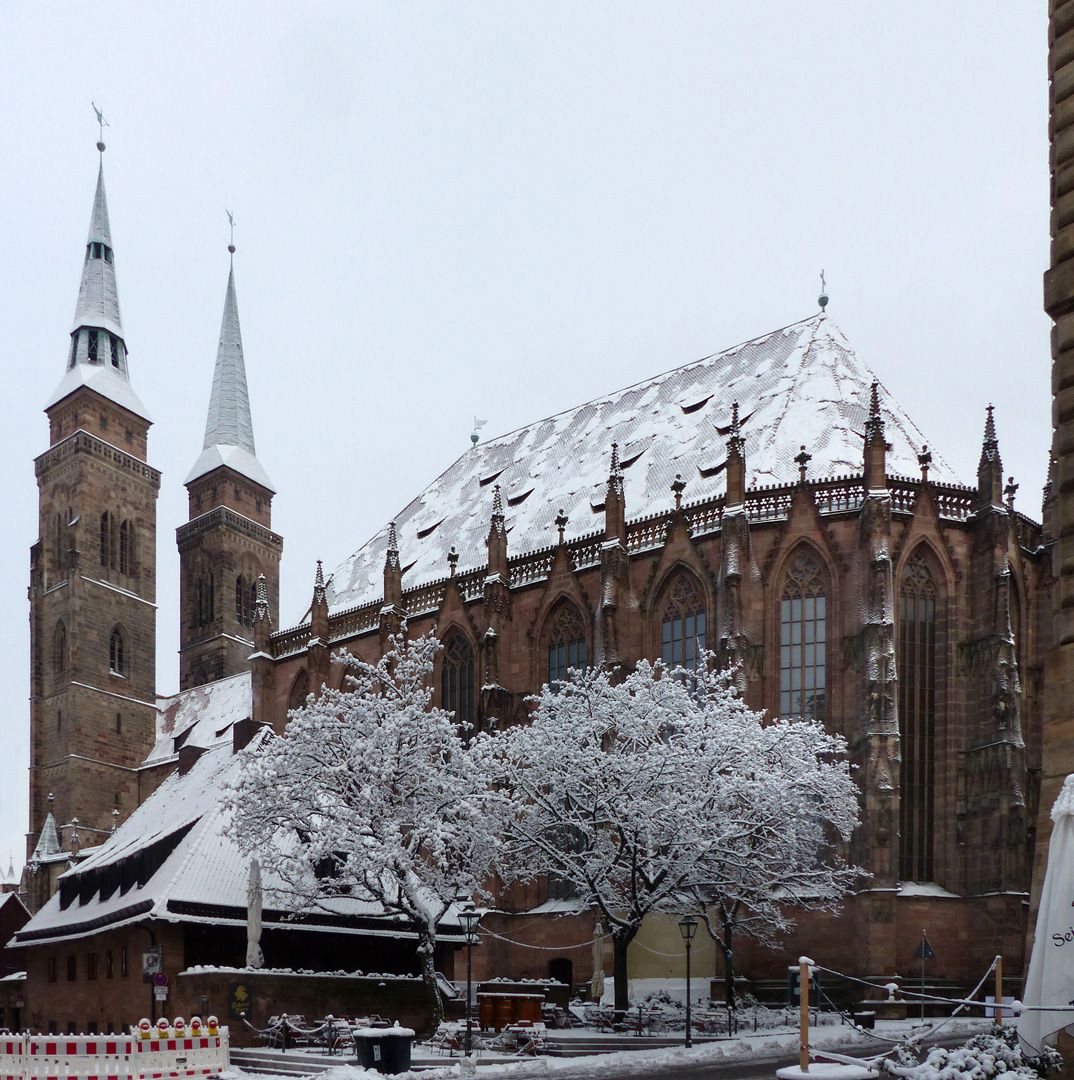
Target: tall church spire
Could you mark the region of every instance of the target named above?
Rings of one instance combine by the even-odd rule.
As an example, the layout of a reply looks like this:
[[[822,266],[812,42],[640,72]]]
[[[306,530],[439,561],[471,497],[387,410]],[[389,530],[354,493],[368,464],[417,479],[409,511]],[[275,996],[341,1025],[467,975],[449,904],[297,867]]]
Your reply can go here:
[[[121,319],[114,257],[103,171],[103,155],[102,151],[84,256],[65,374],[46,404],[47,410],[84,385],[145,420],[151,419],[129,383],[127,348]]]
[[[187,484],[221,466],[226,466],[271,492],[276,490],[256,456],[253,428],[246,377],[233,264],[229,273],[202,453],[186,479]]]

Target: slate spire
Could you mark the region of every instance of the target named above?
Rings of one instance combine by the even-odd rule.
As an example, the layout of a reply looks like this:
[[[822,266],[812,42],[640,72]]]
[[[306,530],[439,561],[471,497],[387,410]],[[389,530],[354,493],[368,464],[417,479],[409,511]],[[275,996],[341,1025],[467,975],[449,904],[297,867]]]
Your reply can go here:
[[[127,350],[120,312],[115,264],[103,170],[103,155],[102,151],[84,254],[78,296],[70,331],[71,341],[68,351],[65,375],[45,406],[47,410],[84,384],[88,385],[105,397],[145,420],[149,420],[148,414],[129,383]]]
[[[229,272],[202,453],[185,482],[187,484],[218,467],[226,466],[274,493],[275,488],[256,456],[253,427],[246,376],[233,263]]]

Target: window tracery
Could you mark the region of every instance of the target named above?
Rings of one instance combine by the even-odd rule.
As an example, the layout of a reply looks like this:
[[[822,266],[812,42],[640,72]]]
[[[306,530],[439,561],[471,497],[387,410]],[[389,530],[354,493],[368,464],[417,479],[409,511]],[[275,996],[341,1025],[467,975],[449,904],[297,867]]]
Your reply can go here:
[[[692,669],[696,668],[701,654],[706,647],[707,625],[704,596],[701,588],[695,577],[683,571],[676,576],[665,597],[662,616],[661,659],[667,664]]]
[[[441,677],[441,700],[443,708],[454,713],[457,721],[476,726],[476,705],[474,685],[475,668],[473,647],[461,633],[456,632],[449,637],[445,645]]]
[[[827,683],[826,676],[826,628],[827,604],[825,576],[817,558],[807,550],[801,550],[794,556],[786,573],[780,600],[780,715],[786,717],[802,716],[822,721],[826,718]]]
[[[547,680],[550,686],[564,680],[569,669],[585,670],[587,663],[585,627],[580,614],[573,604],[563,602],[553,616],[547,635],[548,669]]]

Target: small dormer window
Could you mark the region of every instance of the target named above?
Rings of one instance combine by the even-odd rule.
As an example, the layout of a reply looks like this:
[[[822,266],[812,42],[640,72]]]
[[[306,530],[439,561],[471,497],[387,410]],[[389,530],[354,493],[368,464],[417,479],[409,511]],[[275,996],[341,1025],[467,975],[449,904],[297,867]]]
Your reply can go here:
[[[97,352],[98,350],[98,331],[94,330],[89,330],[87,337],[87,355],[89,363],[98,363],[98,358]]]

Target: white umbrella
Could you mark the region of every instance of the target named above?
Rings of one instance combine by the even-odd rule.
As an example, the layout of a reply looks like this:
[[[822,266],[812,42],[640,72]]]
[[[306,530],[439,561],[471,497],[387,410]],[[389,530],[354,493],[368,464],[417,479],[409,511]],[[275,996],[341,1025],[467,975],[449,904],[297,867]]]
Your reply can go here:
[[[246,964],[248,968],[261,968],[264,963],[264,957],[259,943],[262,929],[262,891],[260,866],[257,859],[253,858],[250,863],[247,901],[248,899],[248,923],[247,934],[248,938]]]
[[[1053,828],[1050,840],[1046,874],[1041,894],[1032,953],[1025,983],[1023,1004],[1027,1006],[1052,1006],[1067,1007],[1068,1011],[1032,1009],[1022,1012],[1016,1021],[1020,1040],[1033,1055],[1040,1055],[1045,1040],[1054,1043],[1057,1032],[1074,1024],[1074,1012],[1068,1009],[1074,998],[1074,775],[1068,775],[1051,811]]]
[[[591,988],[593,1001],[599,1004],[603,995],[605,978],[603,967],[604,955],[603,928],[599,919],[594,928],[593,953],[593,970]]]

